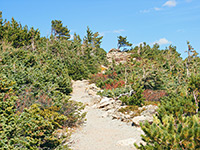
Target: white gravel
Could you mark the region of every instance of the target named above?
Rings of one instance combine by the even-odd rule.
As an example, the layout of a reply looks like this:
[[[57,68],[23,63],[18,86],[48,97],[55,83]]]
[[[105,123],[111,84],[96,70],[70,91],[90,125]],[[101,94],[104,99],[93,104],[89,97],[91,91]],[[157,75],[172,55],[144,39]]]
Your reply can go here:
[[[89,105],[85,108],[85,111],[87,111],[87,117],[86,115],[87,120],[84,125],[81,126],[76,132],[72,134],[71,139],[71,148],[74,150],[134,150],[135,148],[133,144],[134,142],[138,143],[142,141],[140,136],[142,133],[141,129],[137,127],[132,127],[132,126],[118,120],[112,120],[112,118],[106,116],[105,114],[106,112],[93,108]],[[86,86],[88,85],[88,81],[84,80],[85,81],[77,81],[73,82],[73,89],[72,98],[70,99],[74,100],[88,104],[92,101],[92,96],[88,95],[86,91]]]

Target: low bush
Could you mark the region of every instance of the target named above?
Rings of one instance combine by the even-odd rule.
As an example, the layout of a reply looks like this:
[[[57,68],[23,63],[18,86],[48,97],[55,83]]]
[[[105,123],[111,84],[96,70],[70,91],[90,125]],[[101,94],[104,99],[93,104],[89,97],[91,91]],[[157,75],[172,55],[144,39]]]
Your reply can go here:
[[[62,142],[64,137],[58,138],[55,133],[57,129],[61,129],[67,127],[73,127],[79,125],[83,120],[85,113],[80,113],[85,107],[80,103],[68,100],[70,97],[66,95],[66,93],[59,90],[53,91],[50,95],[42,89],[38,90],[37,91],[31,88],[25,90],[17,91],[18,87],[17,85],[25,85],[24,82],[18,82],[23,80],[14,81],[8,78],[4,75],[0,73],[0,138],[0,145],[1,149],[55,149],[63,147]],[[65,147],[67,148],[67,144]],[[32,85],[28,86],[31,87]]]
[[[144,90],[142,86],[141,87],[139,83],[136,83],[132,85],[132,88],[133,92],[131,96],[124,96],[120,97],[120,100],[124,103],[128,105],[133,105],[142,106],[144,103],[144,99],[143,94],[142,94]]]
[[[128,87],[124,88],[126,87],[121,87],[121,88],[107,89],[105,89],[101,92],[96,93],[99,94],[97,95],[108,97],[115,98],[121,95],[126,94],[130,92],[131,88]]]
[[[185,116],[181,116],[177,119],[174,118],[173,115],[167,115],[163,116],[162,120],[155,118],[153,124],[151,124],[147,123],[143,125],[141,124],[142,129],[146,135],[142,135],[142,139],[147,144],[140,144],[140,146],[139,147],[136,143],[135,145],[138,149],[145,150],[149,150],[156,149],[160,150],[171,149],[188,149],[195,150],[200,149],[200,119],[198,115],[183,117]]]

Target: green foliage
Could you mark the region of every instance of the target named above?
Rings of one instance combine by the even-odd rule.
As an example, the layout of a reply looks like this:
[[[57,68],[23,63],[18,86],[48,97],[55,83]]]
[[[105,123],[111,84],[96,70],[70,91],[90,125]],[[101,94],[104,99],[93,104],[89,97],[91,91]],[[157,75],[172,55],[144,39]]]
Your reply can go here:
[[[163,97],[161,101],[161,105],[160,105],[158,110],[157,110],[159,118],[161,118],[166,115],[171,115],[176,118],[177,118],[182,115],[185,116],[190,116],[194,114],[195,114],[195,110],[196,108],[193,97],[188,97],[182,96],[175,94],[170,94],[166,97]]]
[[[127,37],[118,36],[118,49],[120,49],[122,47],[132,46],[132,44],[127,41]]]
[[[0,145],[1,149],[14,149],[14,144],[17,143],[18,143],[19,139],[16,133],[18,128],[17,123],[17,117],[19,116],[15,115],[16,108],[15,110],[14,104],[16,99],[16,97],[15,96],[3,93],[0,93],[0,108],[1,106],[0,115],[0,138],[1,140]]]
[[[99,36],[99,33],[98,32],[94,33],[91,31],[89,27],[87,27],[87,32],[86,30],[87,33],[83,40],[84,44],[84,45],[93,47],[94,49],[94,47],[99,48],[100,48],[100,43],[101,45],[103,36]]]
[[[100,49],[100,44],[101,46],[103,36],[99,36],[99,33],[97,32],[93,33],[90,29],[91,28],[87,27],[86,36],[84,36],[83,41],[82,48],[85,50],[82,50],[78,53],[80,54],[81,53],[82,54],[80,58],[85,62],[85,65],[88,69],[90,73],[95,74],[93,73],[98,73],[100,70],[100,64],[107,64],[106,56],[106,52],[101,48]]]
[[[52,35],[54,36],[54,40],[55,39],[59,38],[57,39],[63,38],[68,40],[69,38],[70,40],[70,33],[69,35],[70,29],[69,31],[66,25],[64,28],[62,21],[60,20],[52,20],[51,25],[52,31]]]
[[[129,93],[131,89],[127,87],[128,88],[121,87],[123,88],[120,88],[106,89],[101,92],[96,93],[101,96],[114,98],[119,96],[121,94]]]
[[[190,78],[189,79],[188,85],[188,89],[191,95],[193,95],[194,101],[195,99],[196,107],[196,114],[199,110],[198,109],[200,105],[200,74],[196,75],[192,74]]]
[[[189,89],[190,92],[195,91],[200,92],[200,74],[195,75],[193,73],[189,79],[188,85]]]
[[[68,73],[71,78],[75,80],[87,79],[89,74],[89,72],[88,68],[84,65],[83,61],[78,61],[77,58],[68,58],[70,59],[66,60],[66,64],[68,68]]]
[[[187,96],[172,93],[163,98],[159,107],[157,115],[154,119],[153,124],[146,123],[145,125],[140,124],[145,134],[141,136],[146,145],[140,144],[140,146],[134,145],[139,149],[145,150],[154,149],[200,149],[199,144],[200,146],[200,122],[198,114],[198,105],[194,104],[196,103],[195,97],[191,94]],[[198,87],[198,77],[192,76],[189,80],[188,86],[192,91]]]
[[[64,94],[68,94],[72,91],[71,86],[70,80],[67,69],[67,66],[64,64],[58,59],[53,58],[53,56],[49,55],[48,58],[44,55],[40,55],[38,59],[38,55],[34,53],[29,52],[22,50],[13,50],[13,51],[2,53],[2,60],[0,63],[2,65],[1,70],[0,68],[2,74],[3,73],[10,79],[12,79],[16,81],[16,90],[19,89],[19,92],[24,90],[22,89],[30,88],[34,89],[36,95],[40,90],[44,90],[48,92],[49,93],[53,94],[53,92],[58,91]]]
[[[2,11],[0,11],[0,41],[2,39],[4,30],[3,29],[3,22],[2,15]]]
[[[12,46],[16,48],[17,48],[30,45],[31,43],[34,48],[34,42],[40,38],[40,33],[38,29],[36,29],[36,30],[32,27],[29,31],[27,26],[21,27],[23,26],[19,23],[13,18],[12,18],[11,22],[9,21],[3,21],[2,16],[2,12],[0,15],[0,34],[2,35],[0,39],[7,43],[11,43]]]
[[[47,109],[40,109],[38,105],[34,104],[29,109],[25,109],[23,113],[19,114],[18,115],[14,106],[14,101],[13,97],[4,97],[2,102],[2,96],[1,98],[1,102],[0,106],[2,107],[0,114],[1,114],[0,125],[1,123],[0,136],[1,139],[0,146],[3,149],[22,149],[20,148],[27,149],[53,149],[60,145],[63,139],[59,139],[55,136],[53,132],[57,129],[61,127],[60,121],[67,120],[67,116],[61,115],[54,110],[50,110],[53,108]]]
[[[61,144],[62,140],[63,139],[58,139],[53,133],[56,129],[60,128],[62,124],[60,123],[64,120],[67,120],[67,117],[56,112],[59,109],[55,107],[52,108],[42,109],[38,105],[34,104],[29,109],[25,109],[23,113],[19,116],[18,121],[19,126],[18,127],[20,131],[17,132],[22,135],[21,136],[23,143],[21,143],[21,146],[26,147],[26,149],[54,149]]]
[[[84,117],[85,117],[85,113],[81,114],[81,112],[85,107],[80,103],[72,101],[69,101],[69,98],[64,98],[62,104],[60,101],[60,105],[52,105],[53,103],[48,105],[44,105],[44,103],[38,104],[33,104],[29,106],[24,107],[23,111],[19,112],[20,109],[16,107],[17,102],[26,102],[30,98],[29,95],[25,95],[25,99],[22,99],[19,101],[19,97],[14,93],[15,82],[8,80],[5,76],[1,76],[0,79],[0,140],[1,138],[0,145],[1,149],[55,149],[61,146],[64,137],[58,138],[56,135],[56,130],[65,127],[70,127],[75,126],[82,122]],[[48,103],[50,99],[47,99],[47,97],[43,97],[43,102]]]
[[[144,103],[144,99],[143,94],[142,94],[144,90],[142,86],[137,82],[136,83],[132,85],[132,88],[133,92],[131,96],[125,96],[120,98],[120,100],[124,103],[128,105],[133,105],[142,106]]]
[[[56,55],[56,59],[62,58],[61,63],[67,65],[68,72],[73,79],[75,80],[88,78],[90,73],[96,73],[100,71],[100,64],[107,64],[106,56],[106,52],[101,48],[102,36],[99,36],[98,32],[93,33],[88,26],[87,30],[87,34],[84,38],[82,43],[79,35],[75,34],[74,39],[70,41],[70,33],[69,35],[70,30],[65,25],[64,27],[62,21],[58,20],[53,20],[51,25],[52,29],[52,34],[50,39],[44,37],[40,37],[40,31],[37,29],[36,31],[32,26],[29,30],[27,26],[21,27],[23,26],[12,18],[12,21],[3,21],[1,14],[0,19],[0,34],[2,34],[0,41],[0,45],[3,51],[7,51],[9,43],[16,48],[23,47],[23,50],[34,51],[34,55],[38,56],[39,55],[47,55],[54,58]]]
[[[0,32],[1,36],[0,47],[0,108],[1,106],[0,115],[0,140],[1,138],[0,149],[62,149],[63,138],[57,138],[56,133],[58,129],[77,126],[82,123],[86,114],[81,112],[84,108],[83,104],[70,100],[69,94],[72,92],[71,79],[77,80],[82,79],[87,79],[90,74],[98,72],[101,64],[107,64],[106,53],[100,46],[102,37],[99,37],[98,32],[92,34],[92,40],[86,45],[81,40],[79,35],[75,35],[74,40],[68,40],[70,35],[67,27],[63,27],[62,22],[58,21],[54,21],[52,25],[53,35],[57,40],[40,37],[40,32],[31,27],[29,31],[27,26],[23,27],[12,18],[11,24],[9,21],[3,21],[2,16],[0,16]]]
[[[153,124],[146,123],[146,124],[142,126],[142,130],[144,131],[145,135],[142,135],[142,139],[147,143],[144,145],[142,144],[139,146],[135,144],[135,145],[138,149],[145,150],[151,150],[156,149],[160,150],[167,149],[190,149],[195,150],[200,148],[200,123],[199,125],[200,119],[198,115],[197,115],[185,117],[179,117],[179,119],[174,119],[173,115],[167,115],[163,116],[162,121],[157,118],[155,118]]]

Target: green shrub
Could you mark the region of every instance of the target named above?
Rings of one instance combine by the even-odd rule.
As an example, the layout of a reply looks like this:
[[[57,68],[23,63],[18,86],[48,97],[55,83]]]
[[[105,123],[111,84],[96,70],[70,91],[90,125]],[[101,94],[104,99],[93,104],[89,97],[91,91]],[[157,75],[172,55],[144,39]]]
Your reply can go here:
[[[56,130],[67,127],[71,127],[76,126],[82,122],[84,117],[85,117],[85,113],[82,114],[81,111],[85,108],[81,103],[70,101],[68,96],[64,95],[64,93],[57,91],[51,98],[47,95],[40,95],[38,98],[34,96],[31,90],[27,90],[18,97],[15,93],[20,94],[15,91],[16,83],[8,79],[0,73],[0,140],[0,149],[53,149],[62,148],[62,142],[64,137],[57,138],[56,134]],[[57,101],[56,104],[53,99]],[[67,148],[67,144],[65,147]]]
[[[193,150],[200,149],[200,119],[198,115],[191,116],[185,117],[180,116],[177,120],[172,115],[168,116],[166,115],[162,117],[162,121],[156,117],[154,120],[153,124],[146,123],[145,125],[141,125],[143,132],[144,130],[145,135],[142,135],[142,139],[147,144],[140,144],[140,146],[139,147],[136,143],[135,145],[138,149],[145,150],[152,150],[156,149],[158,150],[162,150],[169,149],[167,150],[174,149],[189,149]]]
[[[146,145],[140,144],[140,146],[136,145],[135,145],[138,149],[145,150],[160,149],[158,150],[167,149],[191,149],[193,150],[200,149],[200,118],[196,112],[196,107],[194,99],[192,96],[183,96],[176,94],[171,93],[167,97],[163,97],[161,101],[161,103],[157,111],[158,112],[155,118],[154,119],[153,124],[146,123],[145,125],[140,124],[142,129],[146,135],[142,135],[142,138]]]
[[[194,101],[195,100],[191,97],[185,97],[175,94],[170,94],[166,97],[163,97],[161,101],[161,103],[157,111],[158,113],[158,117],[161,118],[166,115],[172,115],[177,118],[178,117],[181,115],[186,116],[190,116],[195,114],[196,107]]]
[[[132,86],[133,92],[131,96],[124,96],[119,99],[124,103],[128,105],[133,105],[142,106],[144,103],[144,99],[143,94],[142,94],[144,90],[142,86],[141,87],[139,83],[134,84]]]
[[[121,94],[129,93],[131,89],[128,87],[127,88],[123,87],[123,88],[107,89],[105,89],[101,92],[96,93],[101,96],[110,97],[114,98],[119,96]]]

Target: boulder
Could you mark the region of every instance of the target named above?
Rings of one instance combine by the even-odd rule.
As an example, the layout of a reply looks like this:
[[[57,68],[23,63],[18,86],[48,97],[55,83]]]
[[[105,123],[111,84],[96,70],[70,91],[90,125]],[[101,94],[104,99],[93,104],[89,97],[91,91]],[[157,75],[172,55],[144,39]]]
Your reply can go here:
[[[110,109],[114,108],[115,104],[114,106],[115,100],[111,99],[110,101],[106,101],[101,103],[100,101],[100,103],[98,107],[98,108],[102,109],[102,108],[106,111]]]
[[[153,121],[153,116],[156,112],[157,106],[151,105],[141,107],[137,108],[141,111],[140,116],[135,116],[137,112],[134,111],[122,113],[118,111],[121,108],[125,108],[128,106],[120,106],[122,105],[121,101],[117,100],[117,101],[110,100],[109,98],[105,99],[104,98],[102,105],[99,107],[97,108],[103,108],[103,110],[109,110],[108,116],[111,116],[113,120],[114,119],[121,120],[121,121],[129,123],[132,122],[132,125],[139,126],[141,121],[141,123],[145,123],[145,121],[148,121],[150,123],[154,122]]]
[[[118,119],[116,120],[120,119],[120,116],[118,114],[114,113],[110,116],[112,116],[112,119]]]
[[[152,116],[157,112],[155,111],[159,108],[157,106],[153,105],[149,105],[145,106],[141,107],[143,108],[138,108],[144,111],[141,112],[142,117],[143,116]]]
[[[101,100],[101,96],[97,95],[93,96],[92,97],[92,101],[91,99],[92,104],[96,104],[100,102]]]
[[[125,122],[129,122],[131,118],[132,117],[128,114],[124,114],[120,112],[116,111],[115,111],[111,114],[108,115],[112,117],[112,119],[122,120],[121,121]]]
[[[98,93],[97,92],[92,90],[88,90],[87,93],[92,96],[94,96]]]
[[[86,89],[86,91],[89,95],[94,96],[98,93],[97,92],[101,90],[101,89],[97,87],[94,83],[90,84],[89,84]]]
[[[100,102],[100,104],[107,102],[109,102],[113,100],[112,98],[104,97],[103,97]]]
[[[101,89],[97,87],[94,83],[90,84],[89,84],[87,88],[87,89],[92,90],[98,92],[100,89],[101,91]]]
[[[114,100],[113,98],[103,97],[97,106],[97,108],[102,109],[105,111],[111,110],[111,109],[113,110],[109,112],[115,112],[114,111],[119,109],[119,108],[122,104],[123,103],[119,100]],[[110,114],[112,113],[108,113]]]
[[[153,121],[153,116],[137,116],[133,118],[132,121],[132,126],[140,126],[140,123],[144,124],[146,121],[150,123],[154,122]]]

